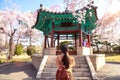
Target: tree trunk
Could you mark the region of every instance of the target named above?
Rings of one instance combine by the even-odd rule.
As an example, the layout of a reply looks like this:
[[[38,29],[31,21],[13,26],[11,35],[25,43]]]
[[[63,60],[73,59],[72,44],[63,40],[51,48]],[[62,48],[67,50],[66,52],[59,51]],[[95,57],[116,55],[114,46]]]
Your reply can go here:
[[[13,41],[13,37],[16,30],[15,28],[12,34],[11,32],[11,34],[12,35],[8,34],[10,38],[9,43],[9,54],[8,59],[12,59],[13,53],[14,55],[14,50]]]
[[[107,43],[109,42],[105,41],[106,49],[107,49],[107,53],[109,53],[108,43],[107,45]]]
[[[111,48],[111,44],[109,47],[109,52],[111,53],[112,52]]]
[[[99,52],[99,49],[98,44],[96,44],[97,52]]]
[[[30,41],[30,47],[32,45],[31,40],[31,36],[30,34],[29,43]]]
[[[31,40],[32,42],[31,38],[32,39],[31,35],[32,37],[31,30],[30,31],[30,39],[29,37],[30,47],[32,45]]]
[[[8,59],[12,59],[13,53],[14,52],[13,47],[13,36],[11,36],[9,42],[9,54]]]
[[[15,45],[18,45],[20,37],[20,35],[17,40],[17,44]]]
[[[5,34],[6,38],[5,43],[5,48],[8,48],[8,38],[7,34]]]

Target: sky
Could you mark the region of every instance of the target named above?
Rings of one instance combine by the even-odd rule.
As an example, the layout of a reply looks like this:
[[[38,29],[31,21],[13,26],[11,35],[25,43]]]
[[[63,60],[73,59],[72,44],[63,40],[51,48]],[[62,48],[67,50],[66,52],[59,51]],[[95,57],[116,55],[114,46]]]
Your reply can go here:
[[[38,9],[39,9],[40,5],[41,4],[42,4],[47,7],[51,7],[53,5],[63,4],[61,3],[64,1],[60,0],[0,0],[0,9],[6,9],[4,8],[11,6],[9,4],[14,4],[14,3],[18,5],[19,5],[19,9],[22,11],[26,11],[31,10],[29,11],[34,11]],[[12,2],[13,3],[11,3],[11,2]]]
[[[7,8],[8,6],[8,8],[12,8],[11,5],[12,5],[16,6],[13,8],[16,8],[20,10],[21,11],[30,11],[34,12],[36,10],[40,8],[40,6],[38,5],[42,4],[47,7],[49,8],[54,5],[64,6],[63,5],[63,0],[0,0],[0,10],[3,10]],[[97,10],[98,17],[99,19],[102,18],[105,13],[107,13],[108,10],[111,14],[117,12],[119,10],[120,12],[120,0],[94,0],[96,6],[98,7]],[[90,0],[83,0],[87,2],[88,1]]]

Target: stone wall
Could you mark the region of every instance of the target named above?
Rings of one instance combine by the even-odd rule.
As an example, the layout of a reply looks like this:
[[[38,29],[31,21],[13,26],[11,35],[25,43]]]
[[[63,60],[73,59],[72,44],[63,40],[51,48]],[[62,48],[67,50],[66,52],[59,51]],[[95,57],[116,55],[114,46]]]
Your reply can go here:
[[[96,71],[97,71],[105,65],[105,54],[92,54],[94,55],[90,55],[90,58],[93,65]]]
[[[40,65],[43,58],[43,56],[39,54],[33,54],[32,57],[32,63],[34,67],[38,70]]]
[[[55,47],[52,47],[44,49],[44,54],[47,55],[56,55],[56,48]]]
[[[77,55],[89,55],[93,54],[92,49],[92,47],[77,47]]]

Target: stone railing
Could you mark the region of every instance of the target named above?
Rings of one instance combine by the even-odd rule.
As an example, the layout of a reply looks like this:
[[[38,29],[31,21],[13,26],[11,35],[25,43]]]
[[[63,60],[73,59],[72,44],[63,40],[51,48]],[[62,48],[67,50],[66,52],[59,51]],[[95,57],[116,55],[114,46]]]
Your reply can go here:
[[[48,55],[44,55],[44,56],[41,63],[39,67],[39,70],[38,70],[36,78],[40,78],[42,73],[47,61],[48,57]]]
[[[90,70],[92,77],[93,80],[98,80],[98,76],[97,78],[96,72],[92,63],[89,56],[85,56],[87,62],[90,69]]]
[[[40,65],[43,58],[43,56],[39,54],[33,54],[32,57],[32,63],[34,67],[38,70]]]
[[[105,54],[92,54],[94,55],[89,55],[92,63],[96,71],[97,71],[105,65]]]

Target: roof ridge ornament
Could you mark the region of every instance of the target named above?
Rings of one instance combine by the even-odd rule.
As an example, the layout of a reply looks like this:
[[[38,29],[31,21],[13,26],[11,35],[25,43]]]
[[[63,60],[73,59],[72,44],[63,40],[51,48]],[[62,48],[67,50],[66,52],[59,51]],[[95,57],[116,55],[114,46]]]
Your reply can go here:
[[[65,12],[66,13],[70,13],[70,10],[69,12],[68,7],[66,7]]]
[[[43,9],[43,5],[41,3],[40,5],[40,10],[42,10]]]
[[[40,10],[43,11],[48,12],[52,12],[52,10],[46,7],[41,4],[40,5]]]

